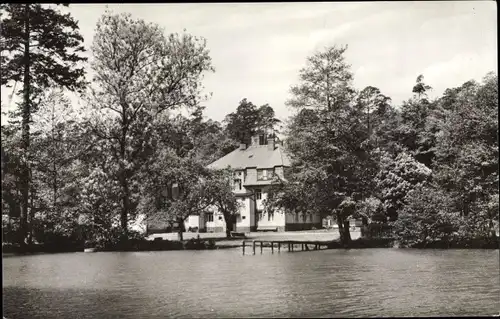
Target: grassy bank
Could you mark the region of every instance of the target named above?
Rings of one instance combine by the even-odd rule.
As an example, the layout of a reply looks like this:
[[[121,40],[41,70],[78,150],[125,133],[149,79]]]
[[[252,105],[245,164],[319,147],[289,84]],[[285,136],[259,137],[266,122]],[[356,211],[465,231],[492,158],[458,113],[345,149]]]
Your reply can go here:
[[[17,245],[9,244],[4,244],[2,247],[2,254],[15,254],[50,253],[79,252],[83,252],[85,248],[95,248],[95,251],[159,251],[182,250],[200,250],[217,249],[214,240],[205,240],[191,239],[184,241],[175,241],[165,240],[161,239],[149,240],[144,239],[140,240],[135,239],[116,243],[109,245],[93,247],[84,247],[83,243],[66,244],[62,245],[58,244],[33,244],[23,249]]]
[[[419,243],[411,246],[410,248],[423,249],[500,249],[500,239],[488,238],[486,239],[469,239],[449,241],[438,241]]]
[[[266,238],[260,238],[254,240],[273,241],[286,241],[309,242],[312,244],[318,242],[328,245],[328,249],[358,249],[381,248],[399,248],[399,244],[392,238],[357,238],[352,240],[347,246],[342,244],[338,239],[326,241],[319,241],[315,239],[308,240],[286,239],[276,239],[270,237]],[[402,249],[500,249],[499,241],[480,239],[474,239],[476,240],[448,241],[438,241],[416,245]],[[226,240],[217,241],[215,246],[223,248],[234,248],[242,246],[242,239],[230,241]],[[247,238],[247,240],[251,240],[254,238]]]
[[[79,243],[67,243],[63,244],[32,244],[23,249],[19,245],[13,244],[2,244],[2,254],[12,254],[35,253],[62,253],[83,251],[84,248],[83,243],[79,244]]]
[[[96,247],[96,251],[159,251],[182,250],[199,250],[216,249],[214,241],[212,240],[191,239],[184,241],[173,241],[160,239],[152,240],[153,241],[144,239],[142,240],[132,240],[114,245],[110,246],[102,247]]]
[[[414,245],[410,247],[402,248],[401,249],[500,249],[499,240],[487,239],[471,239],[470,240],[440,241],[427,242]],[[343,245],[337,240],[331,242],[328,249],[338,249],[347,248],[352,249],[375,248],[399,248],[400,246],[397,241],[391,238],[357,238],[359,239],[352,240],[347,247]]]
[[[192,238],[183,241],[163,239],[161,236],[153,239],[133,239],[126,241],[114,243],[99,247],[95,247],[97,251],[159,251],[182,250],[207,250],[242,247],[242,240],[284,241],[319,242],[319,241],[328,245],[328,249],[356,249],[379,248],[398,248],[401,246],[393,238],[354,238],[347,246],[342,244],[338,239],[322,238],[316,234],[295,234],[291,235],[283,234],[267,234],[258,236],[254,235],[243,238],[227,238],[223,237],[209,238]],[[474,239],[462,240],[425,242],[412,245],[408,249],[500,249],[500,241],[498,239]],[[81,252],[85,250],[83,244],[77,243],[68,243],[64,244],[34,244],[28,247],[26,251],[21,251],[20,247],[15,245],[3,245],[2,250],[3,254],[37,253],[48,253]]]

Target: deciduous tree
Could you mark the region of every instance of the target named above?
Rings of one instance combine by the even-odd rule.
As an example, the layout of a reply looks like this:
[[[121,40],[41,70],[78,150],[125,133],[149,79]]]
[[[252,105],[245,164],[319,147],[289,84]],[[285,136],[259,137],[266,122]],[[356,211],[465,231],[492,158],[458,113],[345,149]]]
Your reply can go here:
[[[371,177],[374,169],[373,160],[368,154],[370,147],[365,142],[367,138],[365,120],[359,108],[355,107],[355,91],[352,86],[352,75],[349,65],[345,62],[344,53],[347,47],[339,47],[332,46],[318,52],[307,59],[307,64],[299,73],[299,84],[291,87],[292,98],[286,103],[301,112],[292,121],[288,133],[287,147],[292,159],[292,168],[287,187],[294,194],[309,194],[304,197],[296,197],[299,201],[307,201],[298,207],[320,212],[324,215],[332,215],[336,217],[342,242],[346,245],[350,242],[349,225],[349,218],[354,212],[352,203],[358,199],[360,193],[369,188],[372,182]],[[284,209],[291,207],[287,204],[294,203],[290,196],[282,195]]]
[[[144,166],[144,160],[151,157],[148,152],[150,136],[153,132],[152,122],[159,113],[184,107],[191,108],[198,106],[201,96],[201,80],[204,72],[213,70],[205,40],[185,33],[165,35],[158,25],[152,24],[139,19],[134,19],[128,14],[116,15],[108,12],[102,16],[98,23],[92,47],[93,57],[92,69],[95,73],[92,95],[95,107],[101,110],[103,115],[108,117],[113,114],[111,126],[104,134],[102,125],[97,130],[103,139],[107,139],[111,156],[116,165],[111,177],[120,183],[121,211],[121,226],[126,233],[128,220],[134,213],[138,202],[131,197],[139,191],[137,170]]]
[[[205,185],[208,191],[208,199],[217,210],[222,213],[226,224],[226,238],[231,236],[232,227],[238,212],[242,204],[237,199],[233,191],[232,176],[232,172],[228,170],[222,170],[220,171],[212,171]]]
[[[236,111],[227,115],[225,118],[226,130],[228,136],[237,142],[240,143],[250,144],[251,137],[257,134],[264,134],[268,135],[277,133],[280,120],[276,118],[273,108],[267,104],[258,107],[256,106],[245,98],[239,104]]]

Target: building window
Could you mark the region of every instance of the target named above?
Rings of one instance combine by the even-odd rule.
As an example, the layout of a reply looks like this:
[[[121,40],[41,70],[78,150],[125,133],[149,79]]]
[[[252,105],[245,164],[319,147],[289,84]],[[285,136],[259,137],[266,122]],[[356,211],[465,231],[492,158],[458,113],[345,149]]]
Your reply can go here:
[[[268,221],[273,221],[274,219],[274,212],[270,211],[269,213],[268,211]]]
[[[311,212],[310,217],[310,222],[313,223],[313,215]]]
[[[262,221],[263,219],[263,212],[261,211],[257,211],[258,219],[258,221]]]
[[[304,213],[303,218],[303,222],[306,223],[307,219],[307,214]]]
[[[242,184],[241,179],[234,179],[234,185],[233,183],[234,189],[235,190],[241,190],[242,188]]]
[[[237,179],[243,180],[244,178],[244,174],[246,173],[242,170],[237,170],[239,171],[235,171],[234,174],[234,178]]]
[[[214,214],[212,213],[206,213],[206,221],[209,222],[213,222],[214,220]]]
[[[257,172],[257,180],[269,180],[273,178],[274,174],[274,170],[272,169],[258,169]]]
[[[256,200],[261,200],[262,198],[262,193],[261,189],[255,189],[255,192]]]
[[[263,174],[264,170],[262,169],[258,169],[257,172],[257,180],[263,180]]]

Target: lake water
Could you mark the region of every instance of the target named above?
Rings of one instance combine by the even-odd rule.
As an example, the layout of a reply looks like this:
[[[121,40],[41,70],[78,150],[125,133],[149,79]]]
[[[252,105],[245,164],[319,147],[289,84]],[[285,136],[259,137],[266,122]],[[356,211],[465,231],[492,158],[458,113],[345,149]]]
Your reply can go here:
[[[273,254],[265,250],[263,254],[241,256],[241,249],[228,250],[113,253],[79,253],[7,257],[3,259],[3,280],[4,316],[8,318],[121,318],[258,317],[348,317],[478,315],[491,315],[500,313],[499,250],[412,250],[394,249],[330,250]]]

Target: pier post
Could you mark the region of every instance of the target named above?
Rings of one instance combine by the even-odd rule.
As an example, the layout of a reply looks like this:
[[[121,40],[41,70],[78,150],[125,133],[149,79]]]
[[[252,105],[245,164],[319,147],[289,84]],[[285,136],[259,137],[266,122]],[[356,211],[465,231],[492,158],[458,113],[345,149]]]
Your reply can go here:
[[[242,244],[242,254],[245,255],[245,242],[243,239]]]
[[[271,242],[271,251],[273,255],[274,253],[274,242]]]
[[[253,255],[255,255],[256,242],[254,239],[252,243],[253,243]]]
[[[280,253],[281,242],[278,242],[278,253]]]
[[[261,240],[260,245],[260,251],[262,255],[263,249],[263,243]]]
[[[302,243],[301,246],[301,250],[304,251],[304,243]]]
[[[291,245],[292,244],[288,243],[288,250],[290,253],[291,249]]]

